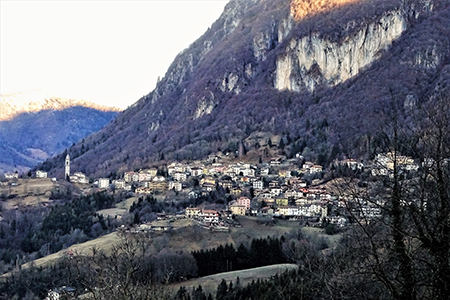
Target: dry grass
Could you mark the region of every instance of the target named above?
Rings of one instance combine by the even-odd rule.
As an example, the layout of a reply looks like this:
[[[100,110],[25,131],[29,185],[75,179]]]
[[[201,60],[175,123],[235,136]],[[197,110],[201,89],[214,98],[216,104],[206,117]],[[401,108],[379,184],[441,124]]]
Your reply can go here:
[[[17,209],[18,207],[33,206],[50,202],[49,197],[51,193],[59,184],[55,182],[53,182],[48,177],[43,179],[19,179],[16,186],[0,186],[0,194],[8,196],[11,195],[16,195],[15,197],[6,201],[2,203],[4,209]]]
[[[0,192],[9,192],[12,194],[25,195],[31,192],[40,193],[44,193],[47,191],[51,191],[58,183],[53,182],[48,178],[41,179],[17,179],[17,186],[0,186]]]
[[[138,201],[138,198],[136,197],[132,197],[116,204],[116,208],[121,209],[126,209],[128,211],[132,205],[133,203]]]
[[[108,208],[110,209],[105,209],[97,211],[97,213],[102,215],[106,217],[108,216],[113,218],[117,216],[122,216],[129,211],[127,209],[117,208]]]
[[[132,197],[127,199],[116,204],[114,208],[105,209],[97,211],[98,214],[101,214],[105,216],[115,217],[117,216],[121,217],[126,214],[129,210],[133,203],[138,201],[138,197]]]
[[[121,241],[121,238],[115,232],[103,236],[93,240],[78,244],[73,245],[67,249],[62,250],[58,252],[35,260],[31,262],[27,263],[22,266],[24,268],[28,268],[32,264],[37,267],[43,267],[48,266],[54,264],[58,260],[69,252],[77,253],[75,254],[80,255],[89,255],[91,249],[95,247],[101,249],[107,253],[110,252],[113,246]]]
[[[163,221],[159,221],[152,224],[155,225],[173,226],[174,230],[163,232],[155,232],[151,234],[150,247],[151,253],[157,253],[165,249],[169,249],[186,252],[198,251],[202,249],[211,249],[228,243],[237,246],[241,243],[248,246],[253,238],[264,238],[268,236],[272,236],[281,237],[281,235],[301,229],[305,235],[315,236],[326,239],[331,245],[340,238],[338,235],[334,236],[329,236],[324,234],[322,229],[300,227],[297,222],[279,220],[275,225],[261,225],[257,217],[242,217],[237,218],[243,227],[233,228],[228,232],[214,232],[197,226],[192,220],[186,219],[177,220],[173,222]],[[80,255],[88,255],[91,248],[96,247],[108,253],[114,245],[116,245],[122,240],[116,233],[112,233],[84,243],[73,245],[68,249],[63,250],[59,252],[33,261],[34,266],[47,266],[54,263],[65,254],[69,250]],[[31,263],[27,263],[23,267],[28,267]]]
[[[27,196],[23,198],[22,197],[11,199],[5,202],[4,207],[6,209],[15,209],[19,207],[32,206],[36,206],[40,204],[43,204],[52,202],[49,198],[44,195],[39,195],[41,196]]]
[[[326,234],[323,229],[319,228],[311,227],[303,227],[302,229],[302,233],[303,233],[305,237],[310,237],[318,239],[322,239],[327,243],[330,248],[336,247],[342,236],[341,234],[329,235]]]
[[[181,229],[179,228],[187,227],[195,225],[195,222],[191,219],[180,219],[173,222],[172,222],[168,220],[155,221],[151,223],[151,225],[156,226],[170,226],[176,229]]]
[[[210,293],[213,295],[215,295],[218,286],[223,278],[228,284],[231,280],[235,285],[237,277],[239,277],[240,283],[242,285],[246,285],[250,283],[254,280],[261,279],[267,279],[276,274],[280,274],[287,270],[297,269],[299,267],[294,264],[279,264],[275,265],[267,266],[256,268],[250,269],[216,274],[195,279],[180,283],[174,284],[172,286],[176,291],[182,286],[186,287],[187,290],[190,291],[195,287],[201,285],[206,294]]]
[[[291,14],[297,22],[303,19],[308,16],[314,15],[323,12],[328,11],[338,6],[356,2],[359,0],[293,0],[291,3]]]

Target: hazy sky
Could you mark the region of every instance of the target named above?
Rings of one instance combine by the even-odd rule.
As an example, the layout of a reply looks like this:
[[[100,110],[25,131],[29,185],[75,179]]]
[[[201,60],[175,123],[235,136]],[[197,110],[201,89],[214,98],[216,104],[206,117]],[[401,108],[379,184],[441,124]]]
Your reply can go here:
[[[41,89],[52,92],[56,96],[68,98],[79,98],[99,103],[125,108],[154,89],[158,76],[163,76],[176,55],[201,36],[220,15],[228,0],[163,0],[159,1],[149,0],[132,1],[104,0],[95,1],[81,0],[54,0],[46,1],[0,0],[1,22],[0,48],[1,83],[0,87],[1,95],[35,89]]]

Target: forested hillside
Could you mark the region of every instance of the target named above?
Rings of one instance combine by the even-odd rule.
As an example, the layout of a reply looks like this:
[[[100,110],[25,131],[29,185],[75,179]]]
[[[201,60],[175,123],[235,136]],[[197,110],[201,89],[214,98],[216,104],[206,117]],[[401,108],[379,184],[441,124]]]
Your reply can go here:
[[[299,7],[302,1],[251,1],[231,0],[222,15],[203,36],[177,56],[156,89],[138,101],[102,130],[67,150],[73,159],[73,168],[93,176],[101,176],[144,167],[162,159],[194,159],[218,152],[235,154],[239,148],[259,151],[268,145],[267,134],[281,136],[285,155],[290,156],[300,153],[310,160],[318,161],[325,165],[336,157],[369,157],[384,147],[376,132],[385,121],[380,113],[383,108],[394,107],[399,111],[399,125],[408,126],[411,111],[419,108],[432,97],[445,91],[449,84],[450,53],[449,0],[426,1],[422,0],[400,1],[338,1],[330,6]],[[40,168],[57,173],[62,172],[62,155],[45,162]]]
[[[96,108],[81,106],[69,106],[72,104],[61,100],[56,101],[57,107],[54,107],[55,101],[49,99],[47,105],[34,107],[21,108],[22,112],[12,111],[10,113],[11,118],[0,121],[0,173],[11,172],[24,172],[48,158],[61,152],[91,134],[101,129],[118,115],[118,110],[113,108]],[[28,108],[36,111],[27,112],[23,110]],[[2,105],[8,102],[3,103],[2,98]]]

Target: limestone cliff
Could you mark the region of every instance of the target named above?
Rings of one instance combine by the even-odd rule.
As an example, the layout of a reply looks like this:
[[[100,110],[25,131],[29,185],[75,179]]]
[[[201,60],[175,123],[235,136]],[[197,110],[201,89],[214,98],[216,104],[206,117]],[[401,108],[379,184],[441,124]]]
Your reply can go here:
[[[276,65],[275,86],[278,90],[300,91],[305,88],[310,91],[314,90],[317,84],[335,85],[357,75],[360,71],[378,58],[380,53],[388,48],[407,28],[407,21],[401,10],[389,11],[379,19],[368,24],[343,40],[336,42],[330,41],[320,36],[320,33],[315,32],[300,38],[295,37],[290,40],[283,54],[278,57]]]
[[[274,79],[274,87],[279,90],[301,91],[305,89],[312,92],[318,84],[333,86],[355,76],[362,70],[378,59],[407,28],[410,21],[416,19],[424,12],[432,12],[434,3],[430,0],[421,0],[419,1],[405,1],[401,4],[377,17],[370,16],[358,24],[352,19],[346,26],[347,35],[338,40],[331,40],[320,32],[313,31],[306,35],[291,37],[282,52],[276,59],[276,69]],[[298,22],[306,18],[340,6],[359,2],[355,0],[336,0],[330,1],[308,0],[292,0],[290,20]],[[428,48],[419,52],[409,62],[412,66],[421,65],[427,68],[434,68],[439,64],[441,57],[430,45]]]

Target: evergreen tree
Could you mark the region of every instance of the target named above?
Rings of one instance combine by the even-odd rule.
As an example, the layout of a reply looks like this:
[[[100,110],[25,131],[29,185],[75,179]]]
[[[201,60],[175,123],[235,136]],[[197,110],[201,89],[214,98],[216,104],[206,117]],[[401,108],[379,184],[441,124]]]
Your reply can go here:
[[[282,138],[280,139],[279,148],[282,150],[284,150],[285,146],[284,139]]]
[[[192,299],[195,300],[206,300],[206,295],[204,293],[201,285],[199,285],[193,292]]]
[[[139,215],[139,214],[137,211],[134,215],[134,219],[133,224],[140,224],[141,222]]]
[[[190,294],[188,292],[184,286],[182,286],[177,292],[175,295],[174,300],[191,300]]]
[[[228,290],[226,281],[223,278],[217,289],[216,298],[216,300],[224,300],[227,295],[227,290]]]

